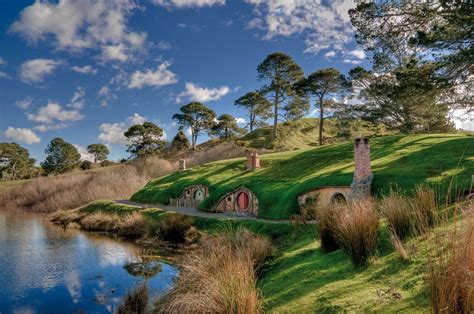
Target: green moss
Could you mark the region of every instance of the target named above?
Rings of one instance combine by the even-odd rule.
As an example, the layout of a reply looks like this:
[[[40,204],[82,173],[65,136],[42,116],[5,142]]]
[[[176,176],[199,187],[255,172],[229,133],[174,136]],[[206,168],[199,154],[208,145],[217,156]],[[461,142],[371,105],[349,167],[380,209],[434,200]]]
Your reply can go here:
[[[261,158],[262,169],[253,172],[245,170],[245,160],[241,158],[211,163],[189,169],[182,173],[177,172],[151,181],[133,196],[131,200],[147,203],[168,203],[170,198],[177,198],[185,187],[195,184],[204,184],[210,187],[210,196],[201,203],[200,209],[208,210],[214,207],[222,196],[241,186],[246,186],[255,193],[259,201],[259,216],[263,218],[276,219],[285,219],[298,212],[297,195],[321,186],[334,185],[351,185],[354,168],[352,141],[314,148],[264,155]],[[456,188],[461,189],[469,186],[474,167],[474,142],[472,137],[462,134],[420,134],[418,135],[394,135],[371,139],[372,154],[372,166],[374,175],[373,192],[377,195],[388,192],[395,185],[403,191],[411,191],[419,184],[437,185],[439,190],[445,190],[453,175],[457,177]]]

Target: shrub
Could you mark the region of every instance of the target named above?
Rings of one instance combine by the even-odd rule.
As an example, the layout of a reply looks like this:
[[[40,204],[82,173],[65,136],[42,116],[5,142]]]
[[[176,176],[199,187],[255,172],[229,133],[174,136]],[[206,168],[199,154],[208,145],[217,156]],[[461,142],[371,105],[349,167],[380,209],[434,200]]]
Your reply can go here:
[[[85,160],[81,162],[80,167],[83,170],[88,170],[92,168],[92,162],[88,161],[89,160]]]
[[[324,251],[329,252],[339,249],[339,247],[336,241],[335,234],[337,220],[336,215],[340,210],[344,210],[345,205],[340,205],[336,206],[327,206],[316,209],[316,213],[317,227],[320,237],[321,245]]]
[[[339,212],[333,216],[336,218],[334,224],[334,228],[333,232],[339,247],[347,253],[355,266],[364,266],[368,264],[371,256],[375,253],[378,237],[378,228],[379,218],[373,208],[373,204],[372,200],[365,200],[352,203],[345,206],[338,207]]]
[[[100,163],[101,167],[105,167],[113,165],[113,162],[112,162],[108,160],[105,160]]]
[[[201,248],[195,254],[189,255],[182,265],[182,270],[174,288],[169,293],[158,300],[156,304],[158,312],[186,313],[261,313],[263,305],[260,292],[256,287],[256,270],[272,251],[272,247],[270,241],[245,229],[240,228],[236,230],[229,229],[220,234],[212,236],[205,240]]]
[[[382,213],[387,219],[390,232],[397,238],[402,241],[406,240],[412,235],[413,231],[413,227],[411,213],[411,208],[410,203],[407,198],[392,190],[389,195],[382,198],[381,205],[381,209]]]
[[[148,288],[146,283],[142,283],[134,289],[128,292],[126,296],[123,298],[122,302],[118,307],[116,311],[117,314],[132,314],[130,313],[139,314],[146,313],[148,302]]]
[[[429,288],[432,307],[434,313],[446,312],[447,313],[472,313],[474,309],[474,218],[472,215],[467,220],[465,228],[462,232],[455,230],[451,231],[449,235],[442,234],[436,240],[437,254],[429,260],[427,279]]]
[[[170,214],[163,217],[158,223],[158,235],[161,239],[174,242],[181,243],[185,242],[186,238],[186,232],[190,229],[194,222],[192,217],[180,214]]]

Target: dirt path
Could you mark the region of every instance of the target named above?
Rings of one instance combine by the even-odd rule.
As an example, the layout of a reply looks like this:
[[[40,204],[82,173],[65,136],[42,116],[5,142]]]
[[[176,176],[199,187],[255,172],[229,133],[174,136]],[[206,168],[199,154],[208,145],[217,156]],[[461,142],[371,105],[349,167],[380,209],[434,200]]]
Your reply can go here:
[[[195,208],[183,207],[177,207],[159,204],[152,204],[135,202],[128,200],[116,200],[115,202],[122,204],[129,205],[137,206],[143,208],[159,208],[167,211],[171,211],[191,216],[203,217],[204,218],[222,219],[224,220],[229,219],[240,220],[259,221],[269,223],[273,223],[277,224],[284,223],[291,223],[291,220],[272,220],[249,216],[246,216],[229,213],[212,213],[200,211]],[[309,221],[308,223],[313,223],[313,221]]]

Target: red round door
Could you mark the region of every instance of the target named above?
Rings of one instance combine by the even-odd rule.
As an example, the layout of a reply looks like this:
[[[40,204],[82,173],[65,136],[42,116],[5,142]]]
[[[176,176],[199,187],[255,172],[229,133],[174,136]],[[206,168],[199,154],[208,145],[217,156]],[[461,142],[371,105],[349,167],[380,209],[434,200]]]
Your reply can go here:
[[[248,208],[249,202],[249,197],[247,193],[246,192],[242,192],[238,195],[237,199],[237,203],[240,211],[241,210],[245,210]]]

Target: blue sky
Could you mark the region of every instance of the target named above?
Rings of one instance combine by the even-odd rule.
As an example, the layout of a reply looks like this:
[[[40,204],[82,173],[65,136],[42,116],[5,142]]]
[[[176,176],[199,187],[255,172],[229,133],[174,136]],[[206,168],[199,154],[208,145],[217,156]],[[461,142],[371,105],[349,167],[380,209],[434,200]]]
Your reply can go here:
[[[298,0],[144,0],[87,0],[33,1],[0,1],[0,132],[2,141],[16,141],[28,148],[35,159],[43,160],[46,146],[52,138],[59,136],[78,146],[81,152],[90,143],[103,142],[111,147],[110,160],[126,157],[123,132],[129,125],[147,120],[160,124],[170,140],[178,130],[171,118],[181,106],[192,100],[200,101],[215,110],[217,114],[231,113],[243,123],[245,112],[234,106],[234,100],[249,91],[259,88],[263,84],[256,79],[256,67],[269,53],[280,51],[290,54],[307,74],[324,67],[335,67],[344,73],[357,64],[370,67],[365,54],[355,42],[347,11],[355,3],[345,0],[328,1]]]

